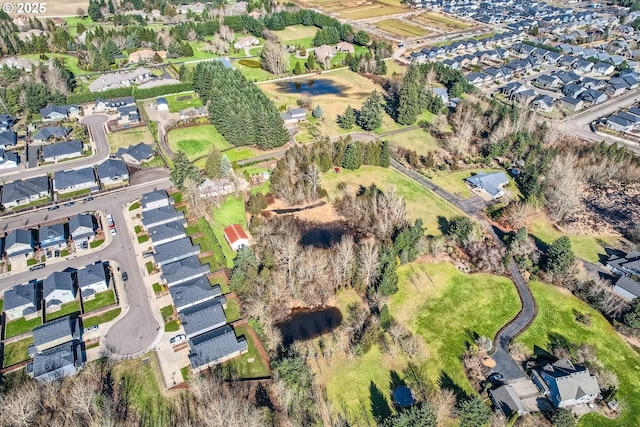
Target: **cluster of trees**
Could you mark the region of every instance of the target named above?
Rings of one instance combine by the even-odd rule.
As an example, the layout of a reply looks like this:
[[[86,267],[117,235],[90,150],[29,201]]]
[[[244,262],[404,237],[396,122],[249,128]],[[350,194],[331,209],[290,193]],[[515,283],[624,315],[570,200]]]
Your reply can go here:
[[[427,110],[434,114],[438,114],[442,111],[444,104],[441,97],[437,96],[430,90],[433,86],[435,75],[434,69],[415,65],[410,65],[401,82],[393,81],[388,85],[387,98],[388,111],[391,111],[394,118],[398,123],[408,125],[414,124],[420,114]]]
[[[364,130],[371,131],[377,129],[382,125],[383,117],[383,101],[381,96],[377,91],[373,91],[370,95],[364,102],[360,110],[358,111],[349,106],[346,109],[344,113],[337,116],[337,122],[340,127],[344,129],[351,129],[354,125],[358,125]]]
[[[193,86],[203,103],[209,102],[210,117],[217,130],[232,144],[237,146],[248,145],[256,145],[266,147],[275,147],[283,145],[289,138],[282,119],[272,101],[257,87],[248,81],[238,70],[228,69],[221,63],[216,61],[205,63],[199,63],[194,70]]]

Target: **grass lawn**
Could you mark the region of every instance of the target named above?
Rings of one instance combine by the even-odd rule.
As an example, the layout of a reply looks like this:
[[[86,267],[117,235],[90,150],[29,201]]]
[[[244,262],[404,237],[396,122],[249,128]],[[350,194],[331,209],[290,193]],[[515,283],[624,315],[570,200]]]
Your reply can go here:
[[[163,290],[162,284],[161,286],[160,283],[155,282],[157,283],[153,283],[152,287],[155,293],[161,293]]]
[[[411,37],[418,37],[423,36],[429,33],[426,29],[413,25],[407,24],[406,22],[396,19],[385,19],[375,23],[375,26],[380,29],[395,35]]]
[[[137,209],[141,206],[139,202],[135,202],[129,207],[129,211],[133,211]],[[140,226],[135,226],[138,227]]]
[[[150,160],[139,165],[143,168],[162,168],[166,167],[165,163],[161,157],[157,155]]]
[[[41,317],[37,317],[28,321],[23,318],[17,319],[10,322],[6,323],[5,338],[9,338],[32,330],[36,327],[41,325],[42,321]]]
[[[126,148],[143,142],[149,145],[155,145],[155,142],[148,127],[144,126],[134,128],[110,133],[107,134],[110,148],[112,153],[116,152],[119,148]]]
[[[96,240],[92,242],[90,242],[90,248],[92,248],[92,249],[100,246],[104,243],[104,239],[99,239],[101,240]]]
[[[109,290],[102,292],[98,293],[94,299],[83,303],[85,313],[96,310],[103,307],[116,303],[115,296],[113,290]]]
[[[256,347],[260,343],[255,343],[251,335],[247,332],[251,327],[248,325],[242,325],[235,328],[236,336],[244,335],[247,341],[248,347],[247,353],[226,362],[221,366],[231,369],[241,378],[256,378],[269,376],[270,372],[269,367],[260,356]]]
[[[356,191],[360,185],[367,187],[374,182],[383,191],[393,186],[399,195],[404,197],[409,217],[413,220],[421,217],[428,234],[436,235],[441,233],[438,227],[438,217],[450,219],[460,215],[458,211],[437,196],[413,181],[390,168],[384,168],[372,166],[364,166],[354,171],[344,169],[338,174],[332,171],[322,175],[322,185],[332,199],[339,196],[338,184],[345,183],[351,191]]]
[[[209,278],[209,282],[211,286],[216,286],[216,285],[220,286],[222,294],[226,294],[230,292],[230,289],[228,284],[223,275],[215,275]]]
[[[49,59],[56,58],[63,59],[65,67],[70,71],[77,77],[93,73],[93,71],[84,70],[78,67],[78,62],[77,58],[68,54],[50,53],[45,54]],[[40,58],[40,54],[26,54],[24,55],[20,55],[20,57],[36,61],[42,61]]]
[[[414,129],[408,131],[391,135],[384,137],[391,145],[415,151],[418,155],[425,155],[431,151],[442,151],[442,148],[436,139],[429,133],[421,129]]]
[[[4,345],[3,367],[7,367],[23,361],[29,359],[27,348],[34,343],[33,337],[29,337],[24,339]]]
[[[494,169],[478,169],[470,169],[462,171],[428,171],[426,174],[434,183],[449,192],[455,195],[458,195],[466,199],[473,196],[473,194],[463,179],[482,172],[499,172],[502,170]],[[509,191],[517,197],[521,195],[521,194],[513,179],[509,178],[510,182],[505,189]]]
[[[189,107],[193,107],[197,108],[203,106],[202,102],[195,92],[190,92],[188,93],[184,93],[165,96],[168,103],[170,112],[175,113],[181,110]]]
[[[45,314],[46,321],[50,321],[76,312],[80,313],[80,301],[74,301],[67,303],[63,304],[61,309],[55,312]]]
[[[161,309],[161,313],[163,317],[164,318],[168,318],[174,315],[174,309],[173,305],[169,305],[162,308]]]
[[[175,332],[179,330],[179,325],[178,320],[172,320],[174,321],[167,322],[165,325],[165,332]]]
[[[241,310],[240,306],[237,300],[233,299],[227,299],[226,303],[227,309],[226,307],[225,312],[226,317],[228,324],[238,320],[242,317]]]
[[[609,235],[592,236],[580,235],[567,235],[571,241],[572,248],[577,257],[593,263],[598,263],[600,255],[606,255],[604,247],[608,245],[615,245],[618,241],[618,237]],[[530,217],[527,222],[527,228],[530,234],[545,244],[549,244],[566,234],[556,228],[549,220],[543,212]]]
[[[121,308],[116,308],[106,312],[98,316],[89,317],[83,320],[83,327],[86,328],[96,325],[108,322],[113,320],[121,314]]]
[[[210,148],[214,146],[221,151],[234,147],[227,142],[221,134],[217,131],[213,125],[200,125],[174,129],[170,131],[168,135],[169,145],[174,152],[183,150],[189,159],[193,159],[207,154]]]
[[[138,243],[141,244],[147,242],[149,240],[149,236],[145,234],[137,237]]]
[[[215,223],[212,227],[214,233],[222,249],[226,259],[228,268],[232,268],[236,252],[232,250],[225,239],[223,229],[227,226],[233,223],[241,224],[246,230],[246,218],[244,202],[241,195],[238,197],[229,197],[221,204],[219,208],[213,210],[212,214]]]
[[[617,398],[623,411],[618,420],[609,420],[597,414],[588,414],[580,420],[579,427],[636,426],[640,410],[640,355],[621,339],[607,321],[600,314],[585,303],[570,295],[565,294],[552,286],[533,281],[530,286],[539,310],[538,315],[530,327],[517,339],[527,345],[531,349],[536,346],[546,349],[549,342],[549,334],[559,334],[565,337],[571,342],[579,344],[584,342],[596,348],[596,356],[606,368],[611,369],[618,377],[620,383]],[[584,325],[575,320],[574,310],[591,315],[592,326]]]
[[[318,28],[314,26],[295,25],[287,27],[283,30],[273,32],[284,45],[300,45],[306,48],[309,48],[313,46],[312,42],[317,32]]]
[[[234,67],[240,71],[249,81],[256,82],[265,81],[275,79],[279,77],[261,68],[254,68],[241,64],[238,60],[234,60],[232,63]]]

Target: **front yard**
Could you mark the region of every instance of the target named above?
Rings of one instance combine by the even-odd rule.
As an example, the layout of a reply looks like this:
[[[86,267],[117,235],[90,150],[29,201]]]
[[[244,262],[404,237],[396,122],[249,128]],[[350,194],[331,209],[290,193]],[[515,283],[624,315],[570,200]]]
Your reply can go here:
[[[191,161],[201,156],[205,156],[209,151],[211,147],[215,147],[221,151],[234,147],[225,140],[223,136],[216,130],[214,125],[206,125],[192,126],[173,129],[168,133],[168,140],[170,148],[174,153],[180,150],[184,152]]]
[[[90,317],[83,319],[83,327],[86,328],[96,325],[108,322],[113,320],[121,314],[121,308],[116,308],[106,312],[100,315]]]
[[[136,145],[142,142],[153,146],[155,142],[147,125],[134,128],[110,133],[107,134],[110,148],[112,153],[115,153],[120,148],[126,148],[130,146]]]

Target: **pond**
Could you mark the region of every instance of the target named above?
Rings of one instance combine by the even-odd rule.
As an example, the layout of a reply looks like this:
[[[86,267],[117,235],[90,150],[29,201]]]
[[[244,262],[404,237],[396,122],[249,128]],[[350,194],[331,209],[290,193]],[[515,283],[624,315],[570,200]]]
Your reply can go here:
[[[295,341],[304,341],[315,338],[330,332],[337,328],[342,322],[342,314],[336,307],[327,307],[322,309],[312,310],[302,310],[294,311],[290,316],[288,320],[277,325],[282,334],[284,346],[288,346]]]
[[[306,92],[314,96],[327,95],[339,95],[348,88],[330,79],[321,79],[294,80],[292,81],[284,81],[276,83],[280,91],[287,93],[299,93]]]

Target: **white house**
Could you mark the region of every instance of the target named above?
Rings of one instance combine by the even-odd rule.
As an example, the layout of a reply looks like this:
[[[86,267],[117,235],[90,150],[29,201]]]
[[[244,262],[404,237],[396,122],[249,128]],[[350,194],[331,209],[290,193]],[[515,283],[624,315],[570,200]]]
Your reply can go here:
[[[77,280],[81,295],[83,301],[88,301],[94,299],[98,293],[108,290],[108,285],[105,270],[105,266],[102,262],[97,264],[92,264],[88,265],[82,269],[77,271]]]
[[[6,316],[9,321],[24,317],[27,320],[35,318],[40,315],[40,306],[36,290],[36,282],[32,281],[24,285],[17,285],[7,290],[4,294],[4,303],[3,308]]]
[[[71,272],[54,272],[43,280],[43,297],[45,301],[46,313],[50,313],[61,310],[63,304],[64,304],[74,301],[76,297],[76,288]]]

